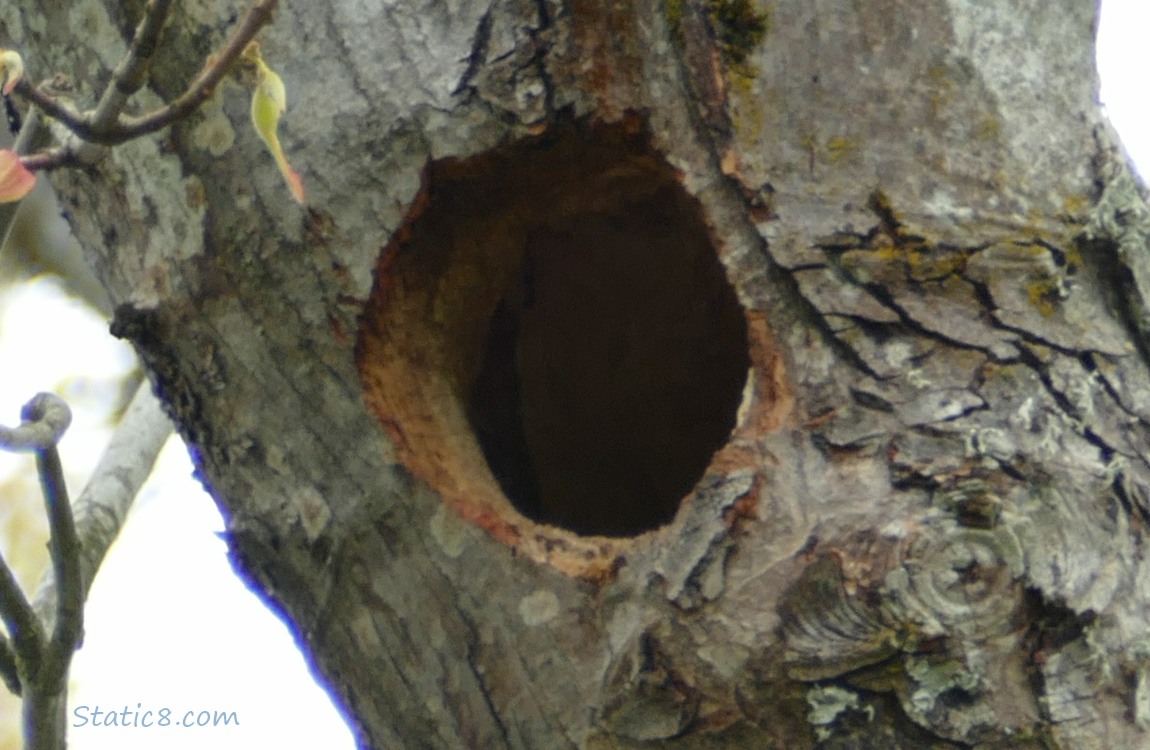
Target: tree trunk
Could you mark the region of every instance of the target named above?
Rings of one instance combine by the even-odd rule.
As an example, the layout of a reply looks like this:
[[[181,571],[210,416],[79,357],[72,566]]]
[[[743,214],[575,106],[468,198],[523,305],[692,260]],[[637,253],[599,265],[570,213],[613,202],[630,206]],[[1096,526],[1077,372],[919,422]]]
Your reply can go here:
[[[707,0],[370,4],[329,0],[284,4],[261,43],[289,89],[282,139],[309,192],[307,209],[297,207],[247,121],[248,92],[232,84],[169,135],[118,146],[98,166],[54,177],[75,230],[117,306],[112,330],[134,342],[223,513],[236,568],[286,616],[314,665],[349,712],[362,747],[1150,748],[1149,577],[1143,551],[1150,511],[1149,212],[1096,105],[1093,1]],[[142,3],[89,2],[0,10],[35,79],[63,70],[87,107],[138,21]],[[226,33],[238,3],[208,0],[178,6],[142,106],[175,97]]]

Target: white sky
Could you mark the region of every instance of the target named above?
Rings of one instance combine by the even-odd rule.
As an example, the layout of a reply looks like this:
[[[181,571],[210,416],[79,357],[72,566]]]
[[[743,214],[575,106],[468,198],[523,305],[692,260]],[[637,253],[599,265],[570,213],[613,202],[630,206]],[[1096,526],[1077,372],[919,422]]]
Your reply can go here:
[[[287,630],[235,577],[226,561],[220,516],[191,476],[191,468],[181,443],[168,444],[154,475],[96,581],[87,607],[85,645],[74,661],[71,707],[85,706],[106,711],[171,709],[174,719],[189,711],[235,712],[240,725],[214,728],[119,728],[82,726],[70,728],[69,745],[74,750],[211,747],[215,750],[262,747],[347,749],[355,747],[350,734],[324,692],[315,685]],[[34,392],[57,385],[74,409],[77,419],[60,447],[76,495],[107,437],[106,413],[120,378],[133,366],[129,347],[107,336],[105,321],[65,295],[56,283],[41,279],[3,301],[0,321],[0,423],[16,424],[21,406]],[[1105,0],[1099,36],[1099,66],[1107,111],[1135,160],[1150,166],[1150,106],[1144,84],[1150,65],[1150,46],[1144,41],[1150,25],[1150,0]],[[0,481],[32,467],[29,459],[0,453]]]
[[[209,741],[212,748],[353,748],[352,737],[326,695],[314,683],[285,626],[235,577],[227,561],[224,542],[214,534],[224,526],[214,506],[190,476],[191,466],[182,443],[175,438],[165,447],[155,476],[137,502],[123,538],[100,572],[86,612],[86,648],[77,654],[73,674],[76,685],[70,700],[74,720],[76,706],[139,710],[172,708],[174,720],[188,711],[235,712],[240,725],[200,728],[119,729],[73,726],[69,746],[78,750],[101,748],[204,748]]]
[[[1097,59],[1101,82],[1101,97],[1109,117],[1121,136],[1128,151],[1143,175],[1150,175],[1150,92],[1147,88],[1147,72],[1150,68],[1150,46],[1147,42],[1147,36],[1150,31],[1150,0],[1103,0],[1098,35],[1098,48]]]
[[[181,441],[172,438],[97,577],[85,611],[85,643],[72,664],[70,749],[203,748],[208,741],[215,750],[263,747],[353,749],[351,735],[325,693],[314,682],[286,627],[233,575],[220,537],[224,525],[213,503],[191,476],[192,468]],[[107,334],[107,323],[83,304],[69,298],[56,280],[42,277],[5,296],[0,312],[0,385],[0,423],[16,424],[21,406],[36,391],[53,388],[70,402],[75,420],[59,446],[73,496],[77,495],[108,437],[107,413],[122,379],[134,366],[131,348]],[[234,712],[239,724],[212,728],[94,726],[93,709],[105,711],[155,711],[168,707],[176,720],[189,711]],[[0,480],[16,471],[35,472],[30,457],[0,453]]]

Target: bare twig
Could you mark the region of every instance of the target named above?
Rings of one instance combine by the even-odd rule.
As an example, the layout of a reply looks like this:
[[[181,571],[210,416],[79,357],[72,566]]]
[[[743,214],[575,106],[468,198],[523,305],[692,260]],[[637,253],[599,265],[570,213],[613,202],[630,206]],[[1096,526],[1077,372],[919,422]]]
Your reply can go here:
[[[0,427],[0,445],[10,450],[30,450],[35,451],[48,510],[51,532],[50,547],[54,571],[61,593],[58,599],[56,620],[50,642],[45,646],[42,626],[7,565],[0,565],[0,610],[12,637],[12,649],[2,659],[14,665],[21,696],[24,721],[25,747],[31,750],[63,750],[66,731],[66,694],[68,666],[82,631],[83,597],[78,543],[56,444],[71,421],[71,412],[63,400],[51,394],[39,393],[21,411],[23,423],[17,428]],[[14,675],[6,674],[5,681],[10,682]]]
[[[14,663],[36,664],[43,647],[43,636],[40,624],[8,565],[0,560],[0,614],[11,637],[10,652]],[[11,690],[12,685],[6,676],[5,681]],[[9,644],[4,643],[6,652]],[[23,683],[18,679],[17,684]],[[19,688],[15,692],[19,694]]]
[[[67,166],[76,166],[82,162],[71,149],[58,146],[38,151],[31,155],[22,157],[21,163],[32,172],[45,171]],[[10,204],[0,204],[1,206]]]
[[[26,600],[8,566],[0,564],[0,613],[12,639],[0,637],[0,677],[12,691],[22,695],[25,743],[27,750],[61,750],[65,747],[67,678],[72,656],[82,636],[84,602],[97,568],[119,531],[134,497],[151,471],[156,457],[172,428],[147,384],[139,389],[74,511],[68,499],[56,443],[72,417],[65,403],[51,394],[38,394],[22,409],[23,424],[16,428],[0,427],[6,449],[35,450],[50,523],[52,571],[40,588],[34,607]],[[52,631],[46,644],[44,630]]]
[[[120,118],[120,142],[156,131],[188,116],[202,105],[211,95],[215,87],[230,70],[248,44],[264,26],[271,22],[274,9],[278,4],[278,0],[259,0],[247,13],[218,54],[208,61],[203,70],[185,93],[164,107],[136,118]]]
[[[67,128],[81,137],[90,127],[84,114],[78,111],[68,103],[50,94],[43,89],[34,85],[26,78],[22,78],[16,85],[13,91],[30,102],[33,106],[42,111],[45,115],[62,123]]]
[[[58,450],[55,444],[37,451],[37,462],[48,515],[50,532],[49,549],[55,581],[57,582],[56,617],[47,649],[43,652],[36,678],[41,688],[64,690],[71,658],[82,636],[84,591],[81,574],[80,544],[67,491]]]
[[[158,454],[172,431],[172,426],[148,384],[143,383],[133,398],[87,485],[72,507],[80,539],[83,588],[89,590],[105,554],[118,535],[134,499],[151,472]],[[36,594],[34,609],[47,623],[53,615],[55,596],[55,584],[51,575],[45,575]]]
[[[108,128],[118,119],[130,97],[142,87],[152,60],[157,50],[160,34],[171,10],[172,0],[150,0],[134,36],[128,53],[117,67],[99,102],[90,117],[91,127],[97,132]]]
[[[41,450],[54,446],[71,422],[71,411],[62,399],[52,393],[38,393],[22,409],[21,416],[24,421],[19,427],[11,428],[0,425],[0,448],[16,452],[24,452]]]
[[[165,106],[140,116],[132,117],[121,114],[129,95],[141,86],[155,48],[155,43],[168,11],[169,0],[154,0],[138,31],[129,54],[120,65],[95,110],[80,113],[23,79],[14,87],[16,92],[57,120],[83,140],[103,145],[116,145],[159,130],[189,116],[209,98],[218,84],[230,70],[247,45],[266,24],[270,23],[279,0],[259,0],[253,4],[219,52],[209,59],[200,73],[184,93]],[[24,163],[28,169],[60,166],[66,160],[59,158],[39,161],[27,158]],[[140,35],[148,35],[141,42]]]
[[[22,702],[24,745],[24,750],[66,750],[66,729],[67,725],[66,704],[67,695],[65,691],[51,692],[29,686],[22,695]]]
[[[12,694],[19,696],[22,690],[15,654],[6,636],[0,633],[0,678]]]
[[[39,393],[21,409],[22,424],[15,428],[0,426],[0,445],[9,450],[33,450],[36,455],[50,521],[53,568],[66,596],[59,597],[57,624],[52,636],[52,647],[46,652],[41,624],[7,564],[0,565],[0,613],[11,636],[15,663],[23,668],[18,679],[25,688],[34,676],[60,687],[82,626],[82,609],[83,593],[81,589],[78,545],[56,444],[71,421],[71,411],[63,400],[53,394]],[[59,642],[72,638],[60,670],[60,659],[56,654],[63,646]],[[48,670],[44,671],[46,653]]]

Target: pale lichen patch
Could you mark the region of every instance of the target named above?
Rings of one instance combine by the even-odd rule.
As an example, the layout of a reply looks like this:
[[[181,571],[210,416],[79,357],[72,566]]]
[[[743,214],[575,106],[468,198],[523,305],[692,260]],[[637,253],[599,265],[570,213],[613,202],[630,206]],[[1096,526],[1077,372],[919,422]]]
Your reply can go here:
[[[217,107],[211,109],[205,108],[206,115],[192,130],[192,143],[197,147],[207,151],[214,157],[220,157],[231,148],[235,141],[235,131],[227,117],[223,114],[222,110]]]
[[[69,9],[66,22],[72,31],[73,38],[84,40],[86,48],[99,56],[103,65],[110,69],[117,64],[124,48],[123,40],[110,20],[103,5],[96,3],[80,3]]]
[[[810,723],[821,729],[820,734],[827,732],[824,728],[831,724],[843,713],[850,710],[857,710],[860,704],[858,694],[835,685],[812,687],[807,693],[806,699],[810,710],[808,716]]]
[[[560,605],[558,597],[551,590],[540,589],[522,598],[519,605],[519,613],[524,624],[531,627],[543,624],[552,620],[559,614]]]
[[[328,503],[315,488],[303,485],[291,499],[301,525],[309,542],[315,542],[325,530],[332,516]]]
[[[458,558],[462,552],[466,536],[466,526],[450,509],[441,505],[431,519],[430,524],[430,530],[433,538],[447,556],[452,559]]]

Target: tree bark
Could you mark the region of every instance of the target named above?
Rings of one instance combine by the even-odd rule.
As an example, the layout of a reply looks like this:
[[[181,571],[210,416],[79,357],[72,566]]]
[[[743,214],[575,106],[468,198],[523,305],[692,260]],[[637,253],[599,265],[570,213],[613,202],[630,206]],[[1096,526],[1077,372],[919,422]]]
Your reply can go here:
[[[285,4],[262,39],[263,55],[288,84],[282,142],[309,190],[306,210],[295,205],[247,121],[248,93],[232,84],[167,136],[117,146],[98,166],[53,177],[74,228],[117,308],[112,330],[134,342],[222,512],[236,568],[290,621],[301,646],[347,711],[362,747],[1150,748],[1149,575],[1142,550],[1150,517],[1149,210],[1098,108],[1092,0],[878,2],[695,0],[369,4],[330,0]],[[65,71],[86,107],[139,20],[140,3],[94,2],[2,9],[0,18],[37,77]],[[179,6],[142,105],[173,98],[225,35],[238,3],[213,0]]]

